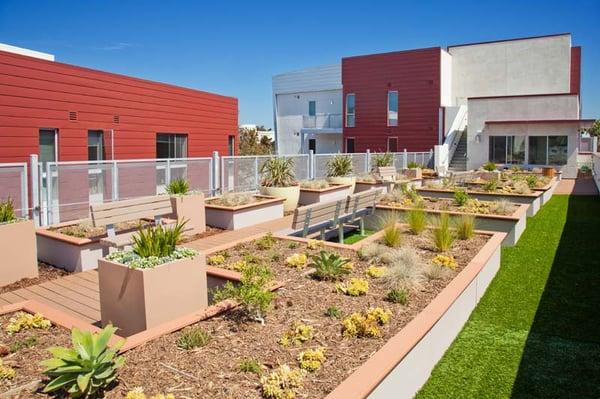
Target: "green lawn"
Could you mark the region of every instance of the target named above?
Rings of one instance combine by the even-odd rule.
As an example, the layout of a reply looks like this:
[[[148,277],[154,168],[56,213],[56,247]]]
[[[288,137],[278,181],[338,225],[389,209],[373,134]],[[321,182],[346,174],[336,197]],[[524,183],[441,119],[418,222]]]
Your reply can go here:
[[[373,230],[365,229],[364,231],[365,235],[361,235],[359,229],[355,229],[344,234],[344,244],[351,245],[375,233],[377,231]],[[337,236],[333,238],[328,241],[334,242],[338,242],[338,238]]]
[[[527,228],[516,247],[502,249],[502,267],[468,322],[433,372],[430,379],[417,396],[418,399],[432,398],[600,398],[600,197],[555,196],[534,218],[527,218]]]

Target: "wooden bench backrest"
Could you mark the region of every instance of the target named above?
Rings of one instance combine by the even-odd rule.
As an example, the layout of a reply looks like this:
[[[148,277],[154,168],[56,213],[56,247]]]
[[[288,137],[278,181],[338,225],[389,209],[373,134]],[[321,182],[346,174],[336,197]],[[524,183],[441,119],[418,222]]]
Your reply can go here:
[[[90,205],[90,211],[93,226],[97,227],[102,226],[109,226],[117,223],[146,218],[151,218],[158,219],[160,216],[172,214],[173,210],[170,197],[165,195],[160,196],[154,196],[111,202],[112,203],[94,204]]]
[[[313,204],[297,208],[294,213],[294,216],[292,224],[292,228],[296,230],[304,227],[307,216],[309,217],[310,226],[312,225],[328,221],[334,219],[337,210],[338,216],[343,213],[346,205],[346,199],[341,199],[339,200],[330,202]]]
[[[382,189],[372,189],[348,196],[346,206],[345,213],[350,214],[355,213],[364,209],[368,207],[373,207],[378,199],[382,193]]]
[[[378,167],[378,173],[381,178],[385,180],[386,179],[395,179],[397,172],[395,167],[394,166],[391,166],[387,167]]]

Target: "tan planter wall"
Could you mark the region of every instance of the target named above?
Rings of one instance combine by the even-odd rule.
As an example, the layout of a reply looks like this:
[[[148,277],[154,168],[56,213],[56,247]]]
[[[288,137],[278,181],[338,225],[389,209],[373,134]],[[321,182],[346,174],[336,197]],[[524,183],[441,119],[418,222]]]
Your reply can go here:
[[[81,272],[98,268],[98,260],[109,253],[109,249],[101,244],[98,240],[92,240],[67,236],[44,229],[39,229],[36,231],[37,249],[37,257],[41,261],[66,270],[70,272]]]
[[[284,214],[283,200],[276,199],[254,204],[233,208],[228,208],[217,206],[206,205],[206,224],[210,226],[217,227],[228,230],[236,230],[241,228],[258,224],[268,221],[282,218]]]
[[[34,278],[38,276],[38,268],[36,256],[36,247],[35,228],[32,220],[28,220],[0,225],[0,287],[4,286],[25,278]]]
[[[352,193],[350,191],[351,185],[336,185],[325,189],[300,189],[299,205],[307,205],[315,203],[324,202],[329,202],[345,198]]]
[[[415,168],[413,169],[407,169],[403,171],[403,174],[407,177],[413,179],[422,179],[422,169],[420,168]]]
[[[357,193],[375,189],[382,189],[382,194],[385,194],[393,190],[394,186],[394,182],[382,182],[372,183],[356,181],[354,193]]]
[[[300,185],[288,187],[268,187],[260,186],[260,194],[268,196],[280,198],[284,198],[285,200],[283,204],[284,212],[292,211],[297,208],[300,194]]]
[[[171,199],[172,204],[175,215],[178,220],[188,220],[186,228],[192,228],[186,232],[193,234],[198,234],[206,231],[205,209],[204,196],[202,193],[195,193],[193,194],[178,196],[172,196]]]
[[[194,258],[184,259],[158,266],[152,269],[131,269],[126,266],[100,258],[98,267],[100,296],[101,317],[103,326],[111,322],[119,328],[119,335],[128,336],[196,311],[200,311],[208,306],[206,263],[204,254],[200,254]]]
[[[345,176],[343,177],[328,177],[327,180],[332,184],[336,184],[351,185],[350,192],[353,193],[355,189],[356,180],[356,176]]]

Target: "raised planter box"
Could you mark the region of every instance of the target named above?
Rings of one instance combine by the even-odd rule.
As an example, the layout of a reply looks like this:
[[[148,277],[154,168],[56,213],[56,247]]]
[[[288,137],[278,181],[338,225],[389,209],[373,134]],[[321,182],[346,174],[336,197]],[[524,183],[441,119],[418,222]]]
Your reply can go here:
[[[354,193],[376,189],[382,189],[382,193],[385,194],[393,190],[405,182],[408,188],[418,188],[422,186],[422,179],[414,178],[407,181],[388,181],[366,182],[357,181],[355,188]]]
[[[13,223],[0,224],[0,252],[2,259],[0,262],[0,287],[4,286],[25,278],[33,278],[38,276],[38,269],[36,255],[36,249],[35,228],[32,220],[21,220]]]
[[[350,189],[352,184],[333,185],[333,184],[328,187],[319,189],[305,188],[300,187],[299,205],[307,205],[316,203],[333,201],[344,198],[351,194]]]
[[[442,213],[448,213],[451,219],[456,220],[466,214],[471,215],[475,217],[475,228],[478,230],[507,233],[502,243],[503,246],[515,246],[526,227],[527,210],[530,205],[522,204],[517,209],[512,215],[505,216],[503,215],[491,215],[445,211],[423,209],[428,215],[438,215]],[[400,207],[395,207],[381,204],[376,206],[374,214],[365,220],[367,228],[376,229],[379,221],[383,217],[390,213],[395,213],[402,217],[405,213],[409,212],[412,208]]]
[[[535,188],[534,191],[538,192],[542,192],[542,194],[540,198],[541,202],[540,205],[542,206],[546,203],[551,199],[556,188],[558,184],[558,178],[557,180],[556,177],[551,180],[549,184],[543,187],[539,188]]]
[[[206,231],[205,208],[204,195],[201,193],[191,193],[193,194],[171,196],[171,201],[175,217],[180,220],[187,220],[186,233],[199,234]]]
[[[495,233],[476,256],[435,298],[432,302],[381,348],[330,393],[325,399],[404,398],[412,398],[428,379],[433,369],[459,333],[500,268],[500,244],[504,238],[502,233]]]
[[[531,217],[537,213],[541,206],[541,200],[542,192],[536,191],[530,194],[520,195],[521,194],[499,193],[488,193],[467,191],[470,197],[476,199],[484,201],[493,201],[506,200],[513,203],[520,204],[525,204],[529,205],[527,212],[527,216]],[[427,188],[419,188],[418,191],[420,195],[428,197],[441,198],[454,198],[454,191],[450,190]]]
[[[413,168],[411,169],[407,169],[403,171],[403,175],[411,179],[422,179],[423,175],[422,170],[421,168]]]
[[[119,328],[119,335],[124,336],[132,335],[193,312],[205,309],[208,305],[206,262],[204,254],[200,254],[193,258],[183,259],[168,263],[149,269],[132,269],[127,266],[100,258],[98,267],[101,317],[103,326],[110,322]]]
[[[257,195],[255,196],[259,201],[250,204],[233,207],[227,207],[218,205],[210,204],[211,198],[207,199],[205,204],[206,216],[206,224],[216,227],[228,230],[235,230],[272,220],[278,219],[284,217],[284,199],[266,196]]]

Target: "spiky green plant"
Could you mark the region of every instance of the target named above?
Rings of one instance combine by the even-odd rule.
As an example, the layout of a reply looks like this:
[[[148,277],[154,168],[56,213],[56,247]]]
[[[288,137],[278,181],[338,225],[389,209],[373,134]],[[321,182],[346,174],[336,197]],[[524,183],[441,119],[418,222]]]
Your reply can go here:
[[[244,358],[239,364],[239,368],[241,372],[249,373],[253,373],[259,375],[261,375],[263,371],[261,363],[255,359],[251,358]]]
[[[209,343],[211,339],[211,335],[201,327],[190,327],[182,332],[176,343],[178,347],[186,350],[193,349],[205,346]]]
[[[496,179],[492,179],[483,184],[483,189],[488,192],[494,192],[499,188],[500,184],[498,180]]]
[[[411,161],[407,163],[407,168],[410,169],[416,169],[421,167],[423,166],[417,163],[418,162]]]
[[[421,207],[415,206],[406,214],[406,222],[408,223],[410,232],[416,235],[420,234],[425,229],[426,225],[426,215],[424,211]]]
[[[390,302],[398,304],[405,305],[408,303],[408,290],[404,289],[391,289],[386,295],[386,300]]]
[[[296,185],[297,183],[295,179],[294,164],[294,160],[291,158],[276,157],[268,159],[261,167],[260,169],[261,179],[262,177],[261,185],[267,187],[288,187]]]
[[[530,188],[536,188],[538,183],[538,177],[535,175],[528,175],[525,180]]]
[[[342,257],[338,253],[329,251],[321,250],[318,255],[310,255],[311,262],[308,266],[316,269],[312,274],[313,277],[320,280],[327,280],[332,281],[341,279],[343,275],[348,274],[351,269],[347,266],[350,264],[350,260]]]
[[[394,162],[394,154],[392,153],[387,152],[383,153],[377,153],[373,155],[373,159],[372,163],[374,168],[379,167],[388,167],[393,166]]]
[[[402,242],[402,231],[398,224],[399,219],[397,214],[394,212],[390,213],[386,213],[386,215],[380,219],[379,223],[383,231],[382,238],[383,243],[387,246],[392,248],[396,248],[400,246]]]
[[[11,198],[9,198],[5,201],[0,201],[0,223],[6,223],[14,221],[16,217],[14,210],[14,204]]]
[[[350,175],[353,171],[353,166],[351,157],[347,155],[340,155],[335,156],[327,161],[327,177],[342,177]]]
[[[173,180],[168,184],[166,188],[166,192],[171,195],[183,195],[188,193],[189,191],[189,185],[188,181],[184,178],[178,178]]]
[[[472,215],[462,215],[460,219],[457,221],[456,230],[457,237],[461,240],[466,240],[470,239],[474,236],[475,224],[475,217]]]
[[[94,334],[87,331],[83,332],[75,328],[71,331],[73,348],[53,347],[47,349],[54,357],[43,361],[41,365],[45,367],[44,373],[52,379],[45,387],[43,392],[48,393],[61,391],[70,397],[90,397],[96,395],[111,384],[117,378],[117,369],[123,365],[125,360],[124,356],[117,356],[119,350],[126,340],[121,340],[111,347],[108,346],[109,340],[117,329],[111,325],[107,325],[100,333]]]
[[[158,225],[144,229],[140,227],[137,233],[132,236],[134,253],[143,258],[156,257],[165,257],[171,255],[175,250],[177,243],[180,241],[186,221],[179,221],[172,227],[165,227]]]
[[[342,311],[336,306],[330,306],[325,310],[324,314],[329,317],[332,318],[338,319],[342,317]]]
[[[450,216],[446,213],[441,213],[437,219],[433,229],[433,240],[437,250],[443,252],[449,250],[452,245],[454,241],[454,234],[450,226]]]

